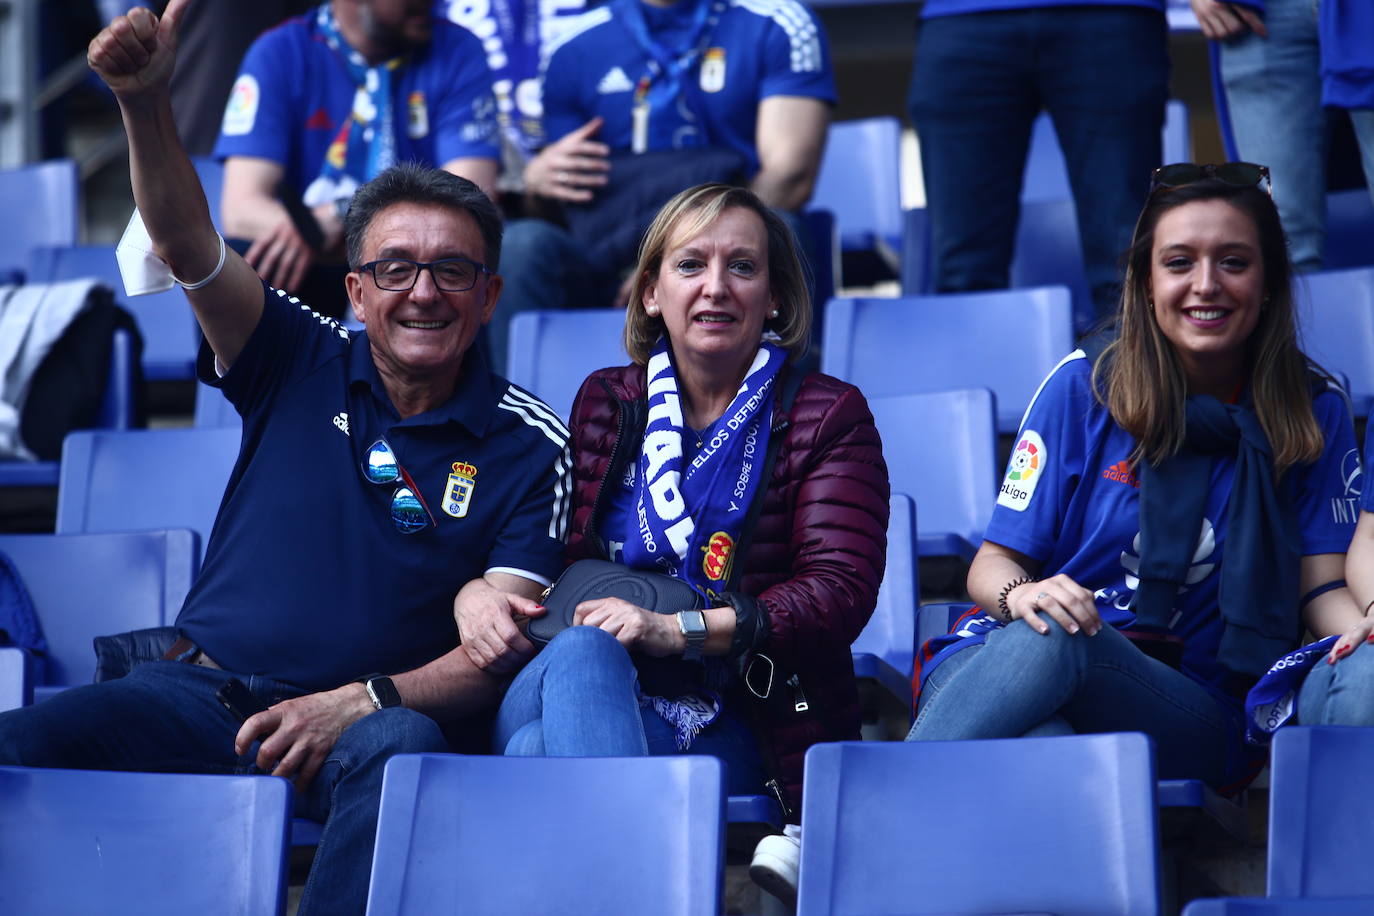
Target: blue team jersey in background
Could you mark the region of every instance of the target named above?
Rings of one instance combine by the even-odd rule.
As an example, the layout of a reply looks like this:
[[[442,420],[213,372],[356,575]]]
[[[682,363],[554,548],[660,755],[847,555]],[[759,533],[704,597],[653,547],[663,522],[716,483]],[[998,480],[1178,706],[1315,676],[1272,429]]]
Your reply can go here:
[[[228,102],[215,157],[248,156],[268,159],[284,166],[284,182],[300,193],[319,175],[326,151],[352,110],[357,89],[345,65],[320,35],[314,14],[291,19],[258,37],[246,55]],[[481,43],[469,32],[449,22],[436,20],[430,44],[413,52],[394,82],[392,104],[395,115],[396,161],[413,160],[434,166],[463,157],[498,158],[499,152],[495,106],[491,91],[492,78]]]
[[[837,99],[827,39],[811,11],[795,0],[729,0],[701,54],[685,77],[681,130],[703,133],[705,142],[681,142],[678,147],[703,145],[733,149],[746,157],[751,172],[757,171],[756,126],[758,103],[771,96],[785,95],[815,98],[831,104]],[[632,149],[632,107],[637,86],[647,73],[647,56],[623,23],[605,6],[579,16],[562,40],[551,48],[543,80],[544,134],[552,142],[598,115],[606,120],[597,137],[617,152]],[[682,0],[668,10],[643,5],[651,35],[669,47],[706,0]]]

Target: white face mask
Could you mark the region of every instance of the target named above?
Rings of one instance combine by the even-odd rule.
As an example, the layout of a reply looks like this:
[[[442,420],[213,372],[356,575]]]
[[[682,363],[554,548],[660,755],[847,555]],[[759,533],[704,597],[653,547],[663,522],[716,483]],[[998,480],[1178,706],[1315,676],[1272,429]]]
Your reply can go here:
[[[135,209],[115,251],[126,294],[130,297],[162,292],[172,288],[175,282],[170,266],[153,252],[153,244],[139,212]]]

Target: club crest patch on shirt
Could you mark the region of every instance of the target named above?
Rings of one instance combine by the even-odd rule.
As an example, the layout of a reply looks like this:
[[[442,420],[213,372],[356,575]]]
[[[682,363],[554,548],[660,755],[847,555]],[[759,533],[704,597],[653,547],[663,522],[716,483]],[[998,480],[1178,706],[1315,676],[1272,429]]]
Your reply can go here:
[[[1025,510],[1044,471],[1047,456],[1043,440],[1037,432],[1028,429],[1022,435],[1011,455],[1005,477],[1000,489],[997,503],[1017,511]]]
[[[419,139],[425,137],[429,132],[429,126],[426,101],[424,93],[418,90],[410,93],[407,102],[408,115],[407,120],[407,134],[412,139]]]
[[[449,476],[442,502],[442,510],[453,518],[463,518],[467,514],[475,485],[476,466],[466,462],[453,462],[452,472]]]
[[[258,81],[253,75],[245,73],[239,76],[232,87],[222,123],[222,133],[228,136],[246,135],[252,131],[261,96]]]
[[[704,92],[713,93],[721,91],[725,87],[726,69],[726,62],[725,49],[720,47],[714,47],[706,50],[703,56],[700,71],[700,87]]]

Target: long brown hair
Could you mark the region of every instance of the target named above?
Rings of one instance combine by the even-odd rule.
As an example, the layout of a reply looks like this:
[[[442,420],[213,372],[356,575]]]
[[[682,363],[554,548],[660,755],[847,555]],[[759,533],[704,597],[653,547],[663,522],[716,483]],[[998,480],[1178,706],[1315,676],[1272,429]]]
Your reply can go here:
[[[1131,459],[1156,464],[1178,452],[1185,439],[1187,382],[1178,354],[1157,323],[1151,303],[1150,278],[1155,230],[1163,214],[1183,204],[1203,200],[1222,199],[1249,217],[1258,231],[1264,280],[1263,301],[1258,322],[1249,339],[1249,381],[1256,413],[1271,446],[1277,473],[1295,464],[1314,462],[1322,453],[1323,437],[1312,408],[1308,358],[1299,349],[1291,284],[1291,267],[1279,216],[1271,198],[1257,187],[1240,187],[1209,178],[1174,188],[1161,188],[1152,193],[1140,215],[1128,253],[1124,288],[1117,319],[1119,335],[1094,366],[1095,388],[1101,393],[1105,381],[1105,404],[1116,423],[1134,436],[1139,444]]]

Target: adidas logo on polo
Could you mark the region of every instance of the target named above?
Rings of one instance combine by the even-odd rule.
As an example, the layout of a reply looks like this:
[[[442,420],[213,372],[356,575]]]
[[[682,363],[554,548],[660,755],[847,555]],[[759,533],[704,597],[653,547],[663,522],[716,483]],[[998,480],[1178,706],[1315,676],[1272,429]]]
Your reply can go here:
[[[1103,479],[1126,483],[1135,488],[1139,488],[1138,478],[1131,472],[1128,461],[1122,460],[1104,470],[1102,474]]]
[[[597,94],[612,94],[632,91],[634,87],[626,74],[621,67],[615,66],[605,74],[597,86]]]

